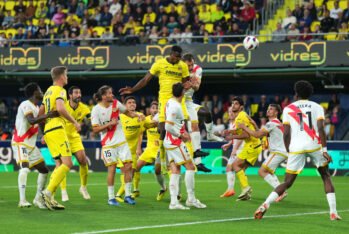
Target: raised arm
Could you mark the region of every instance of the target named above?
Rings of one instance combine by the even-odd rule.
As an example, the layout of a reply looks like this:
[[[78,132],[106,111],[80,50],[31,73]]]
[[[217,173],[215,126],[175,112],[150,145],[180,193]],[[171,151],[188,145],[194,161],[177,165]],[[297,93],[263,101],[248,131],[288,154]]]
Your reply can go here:
[[[238,127],[242,129],[250,135],[256,138],[261,138],[268,135],[267,131],[262,129],[255,131],[252,130],[245,125],[240,123]]]
[[[146,75],[135,85],[133,87],[129,87],[121,88],[119,91],[120,95],[124,95],[131,94],[145,87],[149,82],[152,79],[153,75],[148,71]]]

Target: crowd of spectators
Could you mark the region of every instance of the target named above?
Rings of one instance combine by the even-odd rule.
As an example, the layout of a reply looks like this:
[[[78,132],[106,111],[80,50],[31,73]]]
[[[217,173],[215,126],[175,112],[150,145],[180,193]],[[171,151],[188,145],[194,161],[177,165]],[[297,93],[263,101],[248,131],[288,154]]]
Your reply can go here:
[[[289,41],[299,41],[330,40],[344,40],[348,39],[348,35],[349,29],[348,30],[349,12],[349,1],[347,1],[347,6],[345,9],[341,9],[339,5],[339,0],[332,1],[324,0],[321,6],[316,6],[313,0],[305,1],[301,4],[297,3],[294,9],[287,9],[286,17],[281,20],[281,18],[277,23],[275,32],[273,31],[272,41],[276,42]],[[320,35],[311,35],[311,33],[316,33]],[[331,10],[327,9],[330,4]]]
[[[295,97],[287,96],[278,96],[280,95],[270,96],[262,95],[259,97],[250,97],[246,95],[241,95],[245,103],[245,110],[255,121],[261,128],[268,120],[266,114],[267,109],[269,104],[279,104],[283,109],[293,101]],[[220,95],[204,95],[200,104],[203,106],[208,108],[212,114],[214,125],[214,130],[215,134],[220,135],[224,129],[228,128],[229,124],[228,108],[231,104],[234,94],[224,98]],[[340,102],[337,95],[332,95],[331,99],[327,102],[322,103],[325,110],[325,129],[328,139],[332,140],[335,139],[335,132],[342,122],[342,121],[346,114],[341,109]],[[20,101],[16,98],[11,99],[0,99],[0,139],[11,139],[15,118]],[[137,101],[137,110],[149,116],[149,106],[152,100],[156,100],[156,97],[150,97],[140,96]],[[82,135],[84,139],[98,140],[99,136],[92,133],[90,124],[84,124],[82,127]],[[82,100],[91,108],[96,104],[93,99]],[[202,138],[205,139],[206,135],[205,127],[203,124],[201,127]]]
[[[46,45],[57,45],[61,46],[80,45],[116,44],[121,45],[147,44],[192,43],[211,43],[241,41],[243,38],[222,38],[223,35],[243,35],[251,25],[257,13],[261,11],[266,0],[153,0],[49,0],[45,1],[39,0],[35,1],[31,0],[25,1],[19,0],[6,2],[17,2],[10,6],[0,3],[0,47],[9,46],[23,46],[24,44],[41,46]],[[48,41],[14,41],[14,39],[45,39]],[[191,36],[202,36],[192,40]],[[217,36],[213,39],[210,35]]]

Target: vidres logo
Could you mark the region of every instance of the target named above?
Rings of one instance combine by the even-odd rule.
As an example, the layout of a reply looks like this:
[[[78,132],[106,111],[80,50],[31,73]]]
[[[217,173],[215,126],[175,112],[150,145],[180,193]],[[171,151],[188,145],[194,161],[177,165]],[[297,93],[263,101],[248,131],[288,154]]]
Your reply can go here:
[[[31,47],[27,48],[10,48],[8,54],[4,53],[0,55],[0,65],[6,67],[14,66],[19,67],[19,69],[23,68],[31,70],[39,68],[41,64],[41,59],[42,53],[41,48],[37,47]]]
[[[270,56],[274,62],[303,62],[312,65],[319,65],[323,64],[326,60],[326,42],[312,42],[308,44],[304,42],[291,42],[290,45],[290,50],[280,50],[279,52],[275,53],[270,53]]]
[[[59,61],[61,65],[78,66],[86,66],[84,65],[94,66],[94,68],[96,68],[100,69],[108,67],[110,59],[110,51],[108,46],[99,46],[94,48],[92,47],[77,47],[76,50],[76,54],[72,53],[68,53],[65,57],[59,57]]]

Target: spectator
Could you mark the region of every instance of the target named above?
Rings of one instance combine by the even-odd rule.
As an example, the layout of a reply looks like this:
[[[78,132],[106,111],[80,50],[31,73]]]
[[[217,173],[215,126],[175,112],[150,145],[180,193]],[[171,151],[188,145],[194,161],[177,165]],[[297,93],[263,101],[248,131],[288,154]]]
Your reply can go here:
[[[49,32],[47,36],[48,39],[51,39],[49,40],[47,45],[51,46],[56,45],[58,45],[58,41],[56,40],[57,38],[56,34],[54,30],[54,27],[50,27]]]
[[[38,6],[35,12],[35,18],[39,18],[38,19],[42,18],[46,18],[48,12],[48,8],[46,7],[44,2],[40,2],[39,4],[39,8]]]
[[[170,13],[168,13],[169,19],[172,15],[175,19],[178,19],[178,15],[179,16],[177,12],[176,6],[173,4],[171,4],[170,9]]]
[[[29,30],[30,31],[26,31],[25,37],[26,41],[24,43],[25,46],[32,46],[36,45],[35,41],[36,37],[35,35],[38,33],[35,32],[35,34],[31,31]]]
[[[181,11],[179,15],[180,20],[182,18],[184,18],[184,22],[186,22],[187,23],[189,19],[190,16],[187,11],[185,7],[182,7]]]
[[[13,28],[17,29],[20,28],[24,28],[26,24],[26,18],[24,14],[25,13],[20,13],[16,15],[14,20],[13,27]]]
[[[102,11],[99,23],[100,26],[109,26],[111,25],[111,21],[113,17],[111,13],[109,13],[109,9],[108,6],[104,6],[103,9],[103,13]]]
[[[149,40],[149,38],[148,33],[147,35],[143,29],[141,29],[139,33],[139,36],[140,44],[148,44]]]
[[[205,30],[205,26],[203,23],[200,27],[199,31],[193,35],[195,35],[196,36],[200,38],[196,38],[195,41],[201,43],[205,42],[204,41],[203,36],[204,38]]]
[[[0,118],[4,119],[6,118],[7,120],[8,114],[8,108],[4,100],[2,99],[0,99]]]
[[[92,14],[90,18],[91,24],[95,26],[99,25],[100,19],[101,21],[101,16],[100,9],[99,7],[95,8],[94,13],[95,14]]]
[[[287,15],[287,17],[283,19],[282,23],[282,27],[285,29],[288,29],[291,24],[296,24],[297,22],[297,20],[295,16],[293,16],[291,11],[289,10],[291,9],[287,9],[286,13]]]
[[[210,96],[206,95],[203,97],[203,101],[201,102],[201,106],[208,108],[210,110],[212,110],[212,102],[209,97]]]
[[[113,16],[118,13],[121,12],[122,8],[122,6],[119,2],[119,0],[113,0],[111,4],[110,5],[109,11]]]
[[[181,34],[181,43],[186,44],[191,44],[192,42],[192,38],[190,38],[194,35],[193,34],[191,31],[190,26],[188,26],[184,29],[186,30]]]
[[[12,46],[21,47],[22,47],[24,42],[19,40],[24,40],[25,38],[25,34],[24,36],[23,30],[24,29],[20,28],[17,31],[17,33],[14,38],[14,42],[13,42]]]
[[[145,23],[143,24],[144,28],[144,31],[147,32],[145,33],[149,35],[151,31],[151,30],[154,26],[154,22],[153,24],[150,20],[150,16],[148,14],[145,19]]]
[[[144,14],[142,22],[141,20],[142,24],[145,24],[146,22],[146,17],[149,17],[149,21],[152,23],[154,23],[156,19],[156,15],[153,11],[152,7],[149,6],[147,9],[147,13],[145,14]]]
[[[335,94],[334,93],[331,97],[331,100],[329,101],[328,110],[330,112],[332,112],[335,106],[339,106],[340,105],[340,101],[337,95]]]
[[[305,8],[303,17],[299,19],[300,22],[304,22],[304,24],[306,27],[310,27],[311,24],[313,20],[312,19],[310,15],[310,12],[307,8],[306,10]]]
[[[78,21],[77,21],[74,19],[72,23],[72,24],[69,29],[70,33],[70,34],[75,33],[77,37],[80,35],[80,27]]]
[[[62,35],[60,40],[59,42],[59,46],[62,47],[66,47],[71,45],[71,43],[70,38],[69,33],[70,35],[69,30],[65,29],[67,30],[64,30],[63,35]]]
[[[100,45],[100,41],[98,39],[100,38],[97,32],[98,31],[93,31],[92,34],[93,35],[89,38],[93,39],[90,41],[90,45],[92,46],[96,46]]]
[[[286,40],[286,30],[282,27],[281,23],[277,23],[277,28],[272,34],[272,41],[275,42],[282,42]]]
[[[113,37],[113,33],[111,33],[109,27],[107,27],[101,36],[101,45],[111,45],[113,41],[112,42]]]
[[[324,17],[321,21],[320,24],[320,28],[322,32],[328,33],[334,26],[334,19],[330,17],[329,12],[330,11],[325,11],[324,13]]]
[[[254,9],[252,5],[249,1],[245,1],[244,3],[244,7],[241,12],[241,17],[243,18],[244,22],[248,23],[251,27],[253,22],[253,21],[256,17],[256,14]]]
[[[172,33],[170,33],[169,38],[169,43],[174,44],[179,44],[181,41],[181,33],[179,28],[174,28],[174,29]]]
[[[325,119],[325,125],[324,129],[326,134],[327,140],[333,140],[333,131],[334,131],[333,127],[335,127],[331,124],[331,120],[329,116],[326,116]]]
[[[343,11],[343,15],[342,19],[344,22],[348,22],[349,20],[349,0],[347,0],[347,8]]]
[[[281,104],[281,106],[282,110],[291,103],[291,102],[288,96],[285,96]]]
[[[80,40],[79,40],[77,35],[74,31],[73,34],[72,32],[70,36],[71,38],[71,45],[74,46],[80,46]]]
[[[168,41],[169,31],[167,27],[163,27],[159,34],[159,37],[158,44],[163,45],[168,44]]]
[[[7,41],[6,34],[3,32],[1,32],[0,35],[0,48],[6,47],[7,45]]]
[[[65,15],[62,10],[62,8],[60,5],[57,9],[57,13],[54,14],[52,20],[55,24],[56,25],[60,25],[65,22],[62,20],[65,19]]]
[[[135,22],[133,17],[130,17],[128,22],[124,25],[123,33],[126,34],[132,29],[134,29],[136,25],[136,22]]]
[[[213,11],[211,14],[211,22],[214,23],[221,20],[224,16],[224,13],[222,9],[219,5],[216,5],[216,11]]]
[[[325,16],[325,12],[328,11],[327,4],[322,4],[322,5],[318,12],[318,20],[321,21]]]
[[[134,29],[130,29],[129,33],[130,34],[126,35],[125,42],[127,45],[133,45],[140,44],[140,41],[138,36],[136,34],[135,36],[135,31]]]
[[[260,101],[258,105],[258,109],[257,111],[259,116],[262,117],[266,117],[266,114],[269,104],[267,101],[267,99],[266,95],[262,95]]]
[[[319,34],[323,33],[320,29],[320,25],[316,25],[315,28],[314,32],[312,33]],[[318,41],[323,40],[323,36],[321,35],[314,35],[313,37],[313,41],[314,40]]]
[[[149,36],[150,44],[157,44],[158,40],[158,38],[157,27],[152,27],[151,32]]]
[[[221,135],[222,133],[225,129],[225,127],[223,123],[221,118],[217,118],[215,122],[214,121],[215,125],[214,123],[212,131],[215,135]]]
[[[174,16],[170,16],[169,21],[168,25],[167,23],[167,28],[168,28],[170,33],[171,33],[175,30],[174,29],[179,27],[178,21],[177,23],[175,16],[174,18]]]
[[[313,0],[309,2],[307,6],[308,11],[309,9],[311,19],[313,20],[311,21],[316,21],[318,19],[317,14],[317,10],[314,2]]]
[[[281,108],[281,100],[279,95],[275,95],[271,102],[271,104],[275,104],[280,105]]]
[[[45,41],[47,38],[46,33],[46,29],[44,28],[40,28],[36,36],[37,41],[36,45],[40,46],[44,46],[47,42]]]
[[[222,109],[222,102],[219,97],[218,95],[213,95],[212,98],[212,106],[213,108],[217,107],[219,111],[220,110]]]
[[[14,43],[13,38],[13,34],[12,33],[8,33],[7,38],[7,45],[8,47],[12,47],[13,45],[13,41]]]
[[[199,34],[200,30],[202,35],[203,35],[204,28],[204,23],[201,21],[200,20],[198,15],[195,15],[194,18],[194,22],[192,22],[191,27],[192,32],[195,34]],[[203,28],[200,27],[202,27],[203,25]]]
[[[141,7],[137,7],[136,10],[135,14],[133,14],[133,16],[135,21],[142,22],[144,13],[143,12]]]
[[[338,15],[340,12],[344,12],[343,11],[339,6],[339,2],[340,1],[336,0],[332,3],[334,4],[334,9],[333,7],[330,11],[330,17],[333,19],[338,19]]]
[[[21,13],[25,14],[26,8],[26,6],[24,6],[23,1],[24,0],[18,0],[18,4],[14,6],[14,10],[16,14],[20,14]]]
[[[298,29],[296,28],[296,24],[291,24],[289,29],[287,33],[287,40],[292,41],[297,41],[300,33]]]
[[[33,3],[33,0],[30,0],[25,12],[26,17],[29,21],[30,20],[35,16],[36,8]]]
[[[311,34],[310,28],[308,27],[304,27],[302,34],[299,38],[300,41],[309,41],[313,39],[312,35],[309,35],[310,32]]]
[[[218,43],[222,43],[224,39],[222,36],[224,36],[224,33],[221,27],[220,26],[216,26],[215,30],[214,31],[213,36],[215,36],[215,38],[213,38],[212,42]]]
[[[76,14],[77,6],[78,8],[77,0],[70,0],[68,3],[68,12],[72,14]]]
[[[40,18],[39,20],[38,27],[38,31],[40,31],[40,29],[44,29],[46,33],[47,32],[49,31],[49,25],[45,23],[45,19],[44,18]]]
[[[300,6],[298,2],[295,6],[295,8],[292,12],[292,15],[296,17],[297,21],[299,21],[303,16],[303,10]]]
[[[56,9],[56,4],[53,0],[50,4],[50,6],[48,8],[47,18],[52,19],[52,18],[56,12],[57,8]]]
[[[158,29],[159,28],[167,27],[168,21],[168,16],[166,15],[162,15],[162,17],[160,21],[157,25]]]
[[[83,18],[85,10],[87,10],[86,6],[85,6],[84,2],[80,1],[79,2],[76,10],[76,14],[79,18]]]
[[[180,17],[179,21],[179,25],[178,26],[181,32],[184,32],[185,30],[188,26],[188,25],[185,18],[184,17]]]
[[[2,23],[2,26],[5,28],[11,28],[13,26],[14,22],[14,18],[11,14],[11,11],[7,11]]]
[[[207,9],[207,5],[205,4],[203,5],[202,6],[202,11],[199,12],[199,20],[204,23],[210,23],[211,19],[211,14]]]
[[[230,11],[231,7],[231,1],[229,0],[221,0],[217,1],[219,5],[220,6],[224,13],[228,13]]]
[[[342,22],[341,27],[339,30],[339,34],[337,36],[337,40],[347,40],[348,38],[348,24],[346,22]]]
[[[80,45],[81,46],[88,46],[90,43],[90,35],[88,29],[85,27],[84,27],[81,34],[79,35]]]

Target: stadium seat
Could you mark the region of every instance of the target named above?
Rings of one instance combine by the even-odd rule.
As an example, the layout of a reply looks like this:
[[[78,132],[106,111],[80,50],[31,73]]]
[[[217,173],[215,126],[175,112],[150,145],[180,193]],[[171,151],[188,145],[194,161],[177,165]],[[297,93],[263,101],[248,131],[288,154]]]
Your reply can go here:
[[[11,29],[7,29],[6,32],[6,34],[7,38],[10,33],[14,36],[13,37],[17,34],[17,30],[12,28]]]
[[[321,102],[320,104],[326,111],[328,109],[329,103],[327,102]]]
[[[315,6],[317,7],[321,7],[323,0],[314,0]]]
[[[225,13],[224,16],[227,21],[231,19],[231,13],[227,12],[229,13]]]
[[[312,32],[314,32],[317,25],[320,25],[320,21],[313,21],[310,28]]]
[[[183,4],[179,4],[178,6],[177,4],[177,13],[180,14],[181,14],[182,10],[184,7],[184,5]]]
[[[205,30],[206,30],[210,33],[212,33],[214,29],[214,24],[207,23],[209,24],[205,24]]]
[[[12,11],[14,9],[15,3],[14,1],[7,1],[5,4],[5,10],[7,11],[11,10]]]
[[[91,8],[93,9],[88,9],[88,11],[89,15],[93,15],[95,12],[95,8]]]
[[[217,4],[211,4],[209,8],[210,10],[210,12],[216,12]]]
[[[105,29],[104,27],[96,26],[98,27],[94,27],[93,30],[94,31],[96,31],[98,35],[99,36],[100,36],[104,33]]]
[[[337,33],[335,32],[332,32],[328,33],[328,34],[324,36],[327,41],[330,41],[337,40]]]
[[[34,26],[38,26],[39,20],[35,18],[33,18],[32,21]]]
[[[251,104],[251,116],[253,116],[257,113],[258,109],[258,106],[260,105],[256,104]]]

